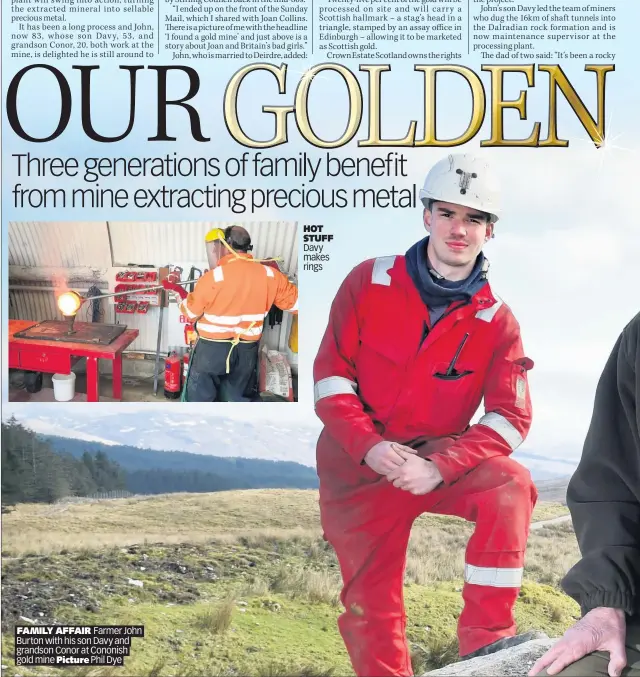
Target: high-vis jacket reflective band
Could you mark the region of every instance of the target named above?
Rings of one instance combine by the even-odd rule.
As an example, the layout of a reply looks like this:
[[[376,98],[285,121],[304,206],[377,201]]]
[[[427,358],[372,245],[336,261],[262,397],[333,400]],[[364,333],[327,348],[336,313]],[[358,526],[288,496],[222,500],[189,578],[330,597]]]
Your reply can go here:
[[[357,384],[343,377],[328,377],[317,382],[314,386],[314,405],[321,399],[334,395],[345,394],[354,395],[357,391]]]
[[[483,320],[487,322],[491,322],[500,308],[503,304],[503,301],[496,296],[496,303],[488,308],[484,308],[476,313],[476,318]]]
[[[507,304],[496,298],[488,282],[465,302],[454,302],[435,325],[407,270],[403,255],[365,261],[350,272],[337,291],[313,367],[315,413],[324,425],[316,450],[321,518],[325,538],[335,549],[343,581],[339,627],[357,676],[407,676],[413,674],[406,634],[406,616],[402,591],[411,524],[420,513],[433,512],[461,517],[476,524],[465,554],[464,606],[457,621],[459,646],[462,656],[516,632],[513,609],[517,601],[528,533],[536,491],[529,472],[509,456],[527,435],[533,417],[526,372],[534,365],[524,354],[519,325]],[[443,480],[437,491],[417,496],[394,486],[362,462],[370,449],[386,440],[408,445],[438,468]],[[476,423],[471,423],[484,400],[484,416]]]
[[[477,585],[496,587],[512,587],[516,588],[521,586],[523,575],[523,568],[480,567],[465,563],[464,576],[465,582]]]
[[[262,326],[256,327],[252,327],[236,326],[232,327],[212,324],[201,319],[198,323],[198,328],[199,332],[202,331],[219,334],[231,332],[241,336],[260,336],[263,330]]]
[[[184,302],[180,302],[179,308],[181,312],[185,315],[191,320],[195,319],[199,316],[195,313],[193,313]]]
[[[389,275],[388,270],[393,267],[396,257],[394,256],[389,256],[385,257],[380,257],[376,259],[373,268],[371,280],[373,284],[388,286],[391,284],[391,279]]]
[[[521,445],[529,430],[532,412],[526,372],[534,365],[524,354],[519,325],[508,306],[494,294],[488,282],[466,303],[453,303],[446,315],[432,326],[429,313],[407,271],[404,256],[393,255],[368,260],[355,267],[342,284],[333,303],[327,327],[314,363],[315,408],[329,435],[358,467],[370,447],[385,439],[411,440],[424,435],[437,437],[455,434],[460,438],[447,449],[435,454],[433,458],[446,484],[451,483],[485,459],[498,455],[508,455]],[[484,400],[484,417],[474,425],[470,421]],[[355,397],[331,396],[357,393]],[[425,339],[425,324],[430,329]]]
[[[207,322],[214,324],[229,325],[237,325],[242,322],[247,322],[262,321],[266,314],[248,314],[232,316],[223,316],[213,315],[205,313],[203,316]]]
[[[523,438],[516,428],[503,416],[494,412],[489,412],[480,418],[478,423],[486,426],[490,428],[504,439],[510,447],[512,451],[516,450],[523,442]]]
[[[298,290],[278,268],[257,263],[250,254],[231,254],[220,259],[218,266],[201,277],[196,284],[195,288],[179,306],[182,313],[192,321],[197,319],[196,329],[200,338],[212,340],[258,341],[262,335],[265,318],[273,305],[284,311],[297,313]]]

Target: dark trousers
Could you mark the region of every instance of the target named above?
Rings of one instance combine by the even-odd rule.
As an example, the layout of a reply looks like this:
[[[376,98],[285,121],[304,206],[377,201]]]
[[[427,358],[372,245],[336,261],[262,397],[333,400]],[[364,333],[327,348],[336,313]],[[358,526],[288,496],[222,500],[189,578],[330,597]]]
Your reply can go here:
[[[608,677],[608,670],[609,656],[608,652],[602,652],[598,651],[588,655],[571,664],[557,674],[557,677]],[[622,670],[621,677],[640,677],[640,618],[636,617],[627,621],[626,638],[626,644],[627,666]],[[541,676],[547,675],[546,669],[537,674]]]
[[[250,391],[256,380],[256,376],[259,342],[237,344],[233,349],[229,361],[229,374],[226,373],[226,363],[232,344],[228,342],[217,342],[200,339],[196,343],[191,359],[186,388],[186,402],[212,402],[217,401],[242,402],[251,400]]]

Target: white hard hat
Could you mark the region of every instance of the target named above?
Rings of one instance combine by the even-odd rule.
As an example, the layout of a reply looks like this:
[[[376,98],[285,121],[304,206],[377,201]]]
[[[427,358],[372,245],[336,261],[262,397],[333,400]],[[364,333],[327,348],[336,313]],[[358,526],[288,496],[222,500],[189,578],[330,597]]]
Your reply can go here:
[[[490,214],[492,223],[498,221],[500,209],[500,188],[499,181],[486,162],[470,154],[451,154],[434,165],[427,175],[419,196],[426,207],[429,200],[442,201],[465,206]]]

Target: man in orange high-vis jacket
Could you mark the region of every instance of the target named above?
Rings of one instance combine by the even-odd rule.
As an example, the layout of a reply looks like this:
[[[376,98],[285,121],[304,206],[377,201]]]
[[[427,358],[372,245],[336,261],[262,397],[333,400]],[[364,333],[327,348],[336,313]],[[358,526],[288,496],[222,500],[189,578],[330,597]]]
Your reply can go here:
[[[225,401],[248,401],[245,392],[257,369],[258,349],[266,316],[273,305],[282,310],[297,314],[298,306],[298,290],[278,268],[261,263],[250,254],[251,240],[247,231],[239,226],[231,226],[224,231],[217,229],[210,231],[205,238],[209,263],[212,268],[199,279],[193,291],[187,295],[183,292],[179,309],[195,326],[198,337],[190,362],[184,400],[192,402],[211,402],[220,397]]]
[[[324,425],[316,447],[323,533],[336,551],[343,579],[341,600],[345,610],[337,622],[357,676],[412,676],[402,585],[412,522],[424,512],[455,515],[476,523],[465,552],[463,608],[458,621],[459,652],[464,659],[486,654],[535,638],[536,632],[517,635],[513,611],[521,584],[528,531],[537,493],[528,470],[510,457],[531,429],[532,412],[527,373],[534,364],[523,351],[519,325],[510,308],[494,294],[487,279],[488,263],[481,251],[498,221],[498,185],[487,164],[470,155],[450,155],[433,167],[420,194],[427,236],[402,255],[386,256],[361,263],[350,272],[338,290],[314,365],[314,409]],[[469,425],[484,396],[485,412],[476,424]]]

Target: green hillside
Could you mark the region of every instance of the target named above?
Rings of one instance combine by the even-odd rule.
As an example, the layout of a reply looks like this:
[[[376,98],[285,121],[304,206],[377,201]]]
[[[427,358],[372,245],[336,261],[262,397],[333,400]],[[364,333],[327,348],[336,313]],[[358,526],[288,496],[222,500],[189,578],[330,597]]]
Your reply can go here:
[[[36,622],[145,625],[145,637],[132,639],[131,655],[125,658],[125,673],[121,667],[72,667],[56,670],[55,675],[89,677],[128,675],[152,676],[187,675],[254,675],[258,677],[296,675],[353,675],[336,625],[340,579],[335,555],[320,535],[316,491],[256,490],[203,494],[184,494],[59,504],[21,504],[4,516],[3,533],[3,674],[10,677],[50,674],[50,669],[13,665],[13,626],[21,616]],[[460,610],[464,549],[473,526],[457,518],[428,515],[416,521],[410,544],[405,593],[409,617],[408,632],[416,674],[456,659],[455,625]],[[578,607],[558,590],[558,580],[579,555],[570,522],[531,531],[523,588],[515,611],[521,629],[535,627],[555,636],[562,633],[579,614]],[[545,519],[567,511],[563,506],[539,504],[533,519]]]

